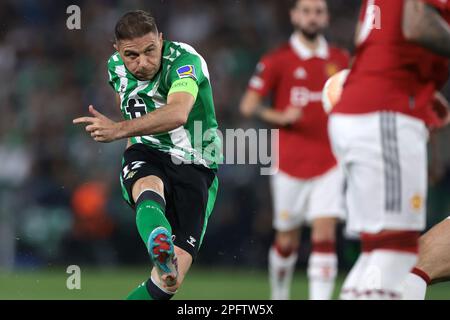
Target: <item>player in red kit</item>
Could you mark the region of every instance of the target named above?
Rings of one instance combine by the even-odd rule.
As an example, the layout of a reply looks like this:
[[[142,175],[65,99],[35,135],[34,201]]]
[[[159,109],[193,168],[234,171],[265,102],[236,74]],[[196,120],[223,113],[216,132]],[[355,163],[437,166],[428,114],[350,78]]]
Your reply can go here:
[[[290,15],[295,30],[288,43],[264,56],[258,64],[256,74],[251,78],[248,89],[241,102],[240,111],[247,117],[256,115],[265,121],[279,128],[279,157],[277,162],[278,172],[271,176],[271,185],[274,213],[273,225],[276,231],[275,241],[269,252],[269,271],[272,299],[289,299],[291,281],[296,262],[300,236],[299,231],[300,226],[309,222],[312,227],[312,251],[308,261],[309,299],[330,299],[332,293],[337,272],[337,259],[335,249],[335,232],[337,220],[344,217],[343,202],[343,173],[337,166],[336,160],[332,154],[327,132],[327,117],[321,104],[322,88],[329,77],[340,70],[348,67],[349,59],[348,54],[343,50],[330,46],[322,35],[323,30],[327,27],[329,18],[326,0],[299,0],[294,2]],[[267,108],[261,107],[263,100],[271,93],[273,107]]]
[[[450,217],[449,217],[432,228],[419,239],[419,251],[418,260],[415,266],[406,279],[403,288],[403,298],[408,300],[415,299],[421,300],[425,299],[426,291],[429,284],[450,280]],[[444,70],[448,69],[446,57],[449,57],[450,48],[449,43],[450,1],[446,0],[427,0],[423,2],[409,1],[405,4],[405,22],[408,21],[404,26],[411,39],[428,47],[431,41],[431,49],[441,54],[439,58],[441,63],[436,65],[436,82],[438,87],[444,83],[447,78]],[[437,120],[437,126],[441,127],[449,124],[449,107],[448,102],[441,95],[437,95],[433,105],[438,107],[437,115],[433,118]],[[437,15],[443,16],[447,23],[446,26]],[[427,37],[423,35],[423,28],[426,28]],[[442,47],[434,48],[437,45]]]
[[[357,46],[356,57],[339,102],[332,111],[329,122],[329,132],[334,152],[345,172],[347,185],[346,202],[348,213],[347,228],[360,234],[363,251],[346,279],[341,294],[341,299],[402,299],[402,283],[417,260],[419,234],[425,228],[425,210],[427,187],[427,150],[428,130],[427,126],[431,121],[430,104],[444,77],[439,70],[446,70],[446,57],[450,57],[450,32],[443,18],[431,7],[418,0],[364,0],[357,35]],[[419,15],[405,15],[407,6],[424,6],[429,10],[426,23],[420,22]],[[433,5],[444,4],[447,0],[423,0]]]

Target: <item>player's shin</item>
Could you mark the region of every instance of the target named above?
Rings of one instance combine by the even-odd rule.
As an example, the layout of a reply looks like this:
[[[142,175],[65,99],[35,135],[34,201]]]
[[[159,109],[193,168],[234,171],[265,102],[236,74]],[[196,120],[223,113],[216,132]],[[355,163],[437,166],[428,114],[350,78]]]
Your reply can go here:
[[[171,235],[171,227],[165,215],[165,200],[157,193],[151,190],[144,190],[139,196],[136,202],[136,222],[139,233],[142,239],[148,248],[149,237],[153,230],[159,227],[165,228]]]
[[[158,262],[153,258],[160,258],[162,262],[157,267],[165,267],[171,270],[157,270],[161,273],[165,272],[171,275],[170,282],[176,282],[177,271],[176,270],[176,262],[174,266],[171,260],[175,261],[177,259],[172,259],[174,247],[171,238],[171,227],[165,215],[165,201],[162,196],[152,190],[146,190],[141,193],[136,201],[136,224],[140,235],[146,246],[154,264]],[[159,286],[153,281],[149,279],[131,292],[127,299],[156,300],[168,299],[167,292],[164,295],[164,291],[158,290]]]
[[[335,280],[337,273],[337,256],[335,250],[335,243],[331,241],[322,241],[318,242],[314,242],[313,245],[312,251],[309,258],[307,271],[309,283],[309,300],[327,300],[331,299],[334,287]]]

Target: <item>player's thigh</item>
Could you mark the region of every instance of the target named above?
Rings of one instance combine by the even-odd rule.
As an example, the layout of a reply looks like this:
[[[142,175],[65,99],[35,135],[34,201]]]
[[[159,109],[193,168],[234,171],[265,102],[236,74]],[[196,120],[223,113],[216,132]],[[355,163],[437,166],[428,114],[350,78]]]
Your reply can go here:
[[[376,137],[378,132],[377,115],[356,116],[352,115],[334,114],[330,117],[329,124],[329,133],[332,146],[335,155],[345,175],[346,187],[344,198],[347,211],[347,228],[350,232],[354,232],[358,233],[362,231],[364,222],[367,216],[371,216],[370,212],[378,212],[382,209],[381,202],[382,195],[380,194],[383,184],[380,174],[382,164],[381,157],[381,148]],[[375,131],[374,137],[367,131]],[[374,150],[370,150],[371,145],[375,145]]]
[[[432,281],[438,281],[450,278],[450,217],[436,225],[427,232],[420,238],[419,245],[419,257],[417,267],[423,270],[431,277]]]
[[[291,176],[281,171],[279,171],[270,177],[270,183],[273,207],[274,212],[273,217],[273,226],[277,232],[286,232],[297,229],[299,228],[305,219],[305,213],[310,192],[310,183],[306,180],[299,179]]]
[[[341,134],[339,142],[340,162],[344,167],[347,185],[346,194],[346,204],[348,212],[348,227],[350,231],[376,233],[382,230],[421,230],[424,225],[424,207],[426,187],[426,142],[427,138],[426,129],[420,120],[390,112],[379,112],[360,116],[340,116],[334,119],[333,128],[335,133]],[[353,129],[351,133],[345,127]]]
[[[151,150],[147,147],[141,144],[137,144],[130,147],[124,152],[120,181],[122,189],[122,194],[125,201],[133,208],[140,193],[146,189],[149,189],[158,192],[161,196],[168,190],[169,186],[168,180],[161,161],[155,152]]]
[[[427,145],[428,141],[429,133],[428,129],[422,121],[402,114],[396,114],[396,126],[398,141],[399,156],[401,176],[401,203],[400,210],[401,214],[400,218],[410,225],[410,230],[416,230],[421,231],[425,228],[426,218],[426,201],[428,186],[428,165],[427,161],[428,157]]]
[[[334,226],[338,220],[345,220],[344,197],[344,176],[342,168],[338,165],[313,180],[307,213],[307,220],[312,225],[313,229],[319,232],[322,230],[324,232]]]

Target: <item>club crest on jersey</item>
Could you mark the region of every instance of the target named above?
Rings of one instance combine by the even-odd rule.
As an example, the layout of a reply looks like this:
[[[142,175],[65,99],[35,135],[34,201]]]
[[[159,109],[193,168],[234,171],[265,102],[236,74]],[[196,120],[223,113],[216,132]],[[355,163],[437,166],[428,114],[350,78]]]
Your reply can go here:
[[[180,79],[185,78],[192,78],[195,80],[197,79],[195,69],[196,68],[192,65],[186,65],[177,69],[177,73]]]
[[[411,208],[416,212],[420,212],[421,208],[422,209],[424,202],[424,201],[423,197],[419,194],[415,194],[410,200]]]
[[[297,68],[294,72],[294,78],[297,79],[305,79],[307,78],[307,74],[306,70],[302,67]]]
[[[332,63],[328,63],[325,67],[325,71],[326,75],[328,78],[332,76],[338,72],[339,71],[339,67],[336,64]]]
[[[130,171],[125,178],[125,180],[127,180],[133,178],[134,176],[137,172],[138,171]]]

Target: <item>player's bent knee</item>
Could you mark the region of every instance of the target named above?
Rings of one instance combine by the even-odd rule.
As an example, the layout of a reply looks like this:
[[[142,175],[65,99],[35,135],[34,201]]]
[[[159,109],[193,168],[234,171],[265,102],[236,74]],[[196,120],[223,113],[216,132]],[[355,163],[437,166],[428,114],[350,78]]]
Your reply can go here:
[[[334,218],[320,218],[322,219],[317,219],[313,221],[311,238],[313,242],[335,241],[336,235],[336,230],[337,220]]]
[[[133,199],[136,201],[139,196],[143,191],[148,190],[152,190],[156,192],[162,196],[164,195],[164,186],[163,182],[159,177],[155,176],[149,176],[141,178],[135,182],[132,188]]]
[[[317,229],[312,231],[311,238],[312,242],[326,242],[324,241],[330,242],[334,242],[336,238],[336,235],[334,229]]]
[[[282,232],[278,231],[275,238],[275,242],[274,244],[277,250],[283,255],[287,255],[294,251],[298,248],[299,244],[299,230],[295,229],[297,230],[286,231],[288,232]]]

